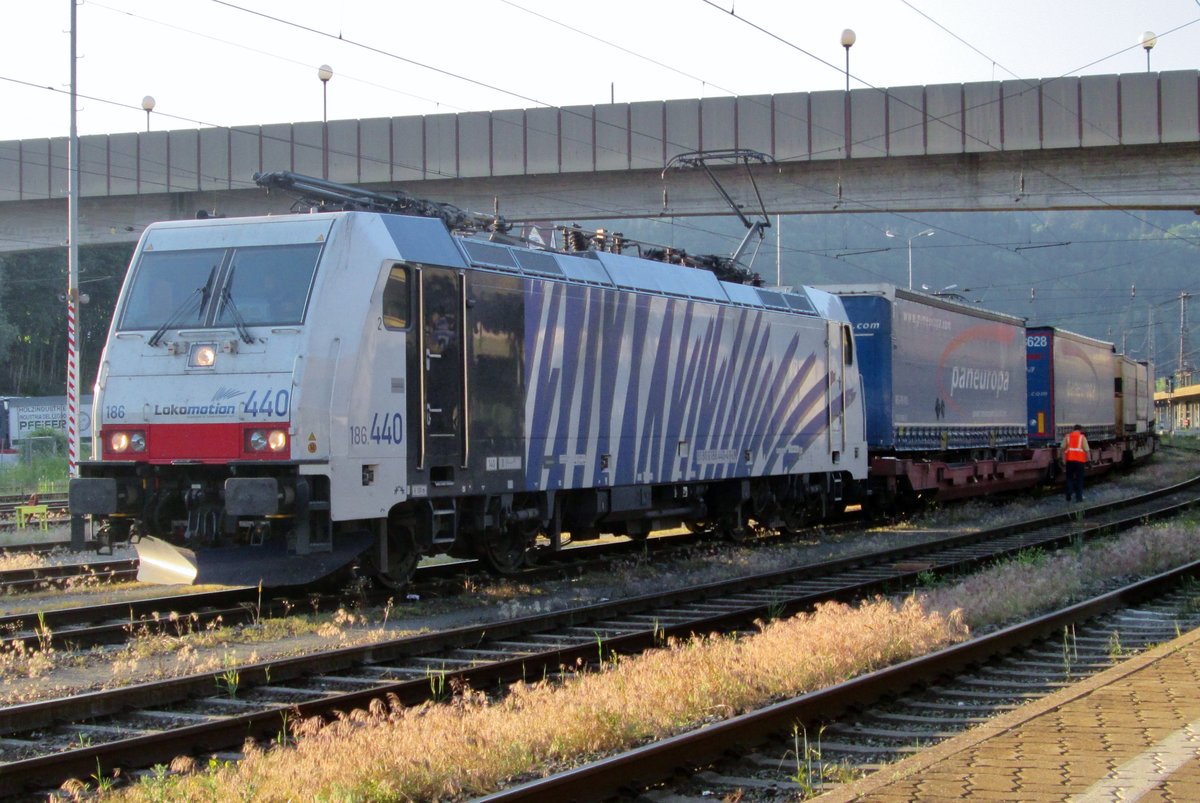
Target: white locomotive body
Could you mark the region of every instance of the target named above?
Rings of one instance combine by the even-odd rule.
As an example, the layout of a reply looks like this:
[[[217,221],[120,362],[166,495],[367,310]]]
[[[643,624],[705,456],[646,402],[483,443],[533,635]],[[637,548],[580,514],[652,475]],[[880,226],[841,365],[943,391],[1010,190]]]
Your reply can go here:
[[[685,522],[738,532],[748,527],[793,526],[842,504],[867,471],[863,402],[851,331],[839,298],[804,288],[787,293],[720,281],[710,272],[597,250],[570,254],[451,233],[439,219],[350,210],[292,216],[161,223],[148,227],[139,244],[117,306],[95,389],[94,455],[71,486],[71,512],[101,522],[109,539],[137,536],[144,578],[166,582],[305,583],[356,561],[395,586],[405,583],[422,554],[481,557],[501,571],[518,569],[532,549],[614,532],[641,538],[654,527]]]

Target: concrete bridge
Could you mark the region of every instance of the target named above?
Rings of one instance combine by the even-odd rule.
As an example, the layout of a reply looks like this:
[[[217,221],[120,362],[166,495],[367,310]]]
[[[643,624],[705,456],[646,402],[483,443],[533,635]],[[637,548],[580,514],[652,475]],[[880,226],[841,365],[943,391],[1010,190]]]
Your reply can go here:
[[[80,137],[80,244],[132,242],[149,222],[211,214],[230,216],[285,211],[290,199],[264,195],[252,182],[254,172],[285,169],[375,188],[398,186],[418,195],[508,217],[569,222],[608,218],[728,213],[728,209],[700,171],[662,171],[670,157],[683,151],[751,148],[775,157],[778,167],[755,167],[756,179],[770,214],[1108,208],[1200,209],[1200,72],[1188,71],[714,98],[321,122],[307,122]],[[66,235],[67,139],[0,141],[0,252],[64,245]],[[730,172],[727,187],[740,202],[754,203],[745,173]]]

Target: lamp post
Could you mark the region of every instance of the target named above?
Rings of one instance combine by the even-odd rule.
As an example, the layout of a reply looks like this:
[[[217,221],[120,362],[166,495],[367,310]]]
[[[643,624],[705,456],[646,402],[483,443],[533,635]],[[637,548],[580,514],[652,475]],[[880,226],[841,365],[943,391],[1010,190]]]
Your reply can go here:
[[[318,77],[322,83],[323,89],[323,122],[327,121],[327,88],[329,80],[333,77],[333,72],[330,66],[326,64],[322,64],[318,69]]]
[[[846,52],[846,67],[845,71],[846,81],[846,91],[849,92],[849,60],[850,48],[856,43],[856,35],[853,30],[848,28],[843,30],[840,41]]]
[[[146,131],[150,132],[150,117],[151,113],[156,106],[156,102],[153,96],[148,95],[143,97],[141,105],[146,114]]]
[[[333,77],[333,72],[330,66],[326,64],[322,64],[318,69],[318,78],[322,83],[323,105],[322,156],[322,178],[329,179],[328,156],[328,135],[327,112],[327,88],[329,80]]]
[[[1155,46],[1157,42],[1157,36],[1151,31],[1144,31],[1141,37],[1140,44],[1145,49],[1146,53],[1147,72],[1151,71],[1150,60],[1150,52]]]
[[[926,229],[916,234],[911,237],[907,238],[908,246],[908,289],[912,290],[913,283],[912,254],[912,241],[918,237],[925,236],[933,236],[936,232],[932,229]],[[900,236],[889,230],[885,230],[885,236],[894,238]]]

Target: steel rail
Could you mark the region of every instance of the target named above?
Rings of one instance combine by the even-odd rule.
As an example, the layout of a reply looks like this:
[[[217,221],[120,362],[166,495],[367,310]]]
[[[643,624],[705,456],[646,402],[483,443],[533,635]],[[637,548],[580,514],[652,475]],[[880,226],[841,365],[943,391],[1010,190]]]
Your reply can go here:
[[[237,587],[215,591],[190,594],[179,594],[113,603],[98,604],[38,612],[32,611],[0,615],[0,632],[18,633],[25,629],[33,629],[35,623],[43,632],[44,643],[61,644],[73,634],[82,639],[87,629],[79,626],[100,622],[122,622],[118,627],[141,622],[148,617],[153,621],[156,614],[161,613],[198,611],[204,609],[225,609],[256,601],[257,588]],[[9,641],[23,637],[11,636]]]
[[[862,707],[906,689],[931,682],[1026,645],[1070,625],[1143,600],[1200,573],[1200,560],[1040,617],[978,638],[813,692],[604,759],[481,797],[475,803],[512,803],[529,800],[602,800],[655,783],[682,769],[706,764],[724,757],[734,745],[739,748],[760,743],[799,724],[807,726]]]
[[[189,619],[193,627],[206,625],[219,619],[226,624],[240,624],[262,617],[285,615],[289,606],[287,591],[305,591],[302,587],[272,591],[269,597],[258,597],[256,588],[244,587],[213,592],[162,596],[141,600],[0,615],[0,631],[10,633],[5,640],[10,644],[20,643],[27,649],[42,649],[49,647],[78,649],[124,641],[144,627],[171,627],[173,612],[178,619]],[[630,541],[584,546],[547,556],[547,561],[512,575],[510,579],[532,582],[596,567],[597,563],[628,554],[685,547],[697,542],[696,536],[682,535],[641,544]],[[446,581],[461,579],[464,574],[483,567],[478,560],[419,566],[412,591],[422,594],[461,593],[461,586],[447,586]],[[370,594],[369,601],[385,604],[390,592],[381,591]],[[40,586],[46,580],[25,580],[29,585]],[[47,567],[41,567],[21,572],[42,572]]]
[[[92,563],[73,563],[51,564],[35,567],[0,571],[0,591],[24,591],[53,586],[61,586],[81,577],[103,582],[111,582],[116,580],[133,579],[137,571],[137,560],[116,560]]]
[[[57,783],[68,777],[90,775],[99,766],[151,764],[191,750],[236,746],[246,737],[276,734],[285,716],[311,716],[360,706],[391,693],[404,703],[430,698],[432,676],[466,681],[476,688],[551,671],[577,660],[594,661],[600,653],[631,652],[655,646],[664,636],[740,628],[769,613],[785,613],[804,608],[819,600],[875,593],[915,581],[922,569],[902,570],[894,566],[866,577],[861,569],[868,557],[862,556],[835,562],[851,578],[840,587],[799,593],[787,600],[757,590],[830,573],[832,564],[813,565],[698,587],[570,609],[546,616],[535,616],[278,661],[267,661],[239,668],[241,686],[271,685],[320,672],[340,671],[369,663],[382,663],[459,648],[477,648],[557,628],[593,626],[615,616],[643,614],[647,610],[677,607],[698,600],[708,600],[700,614],[684,621],[640,626],[633,631],[609,638],[590,638],[565,646],[558,645],[535,655],[523,654],[462,669],[435,671],[417,680],[381,680],[371,688],[262,710],[171,731],[101,744],[64,753],[0,765],[0,791],[28,788],[28,783]],[[155,706],[197,696],[211,696],[217,687],[218,671],[105,692],[0,709],[0,732],[13,733],[111,713],[132,706]],[[981,537],[975,534],[934,541],[948,561],[936,564],[938,571],[959,571],[995,558],[998,553],[960,548],[960,542]],[[1035,544],[1065,544],[1088,535],[1084,531],[1061,527],[1061,522]],[[1143,511],[1116,521],[1100,521],[1090,528],[1092,535],[1147,521],[1151,514]],[[713,599],[722,596],[741,597],[738,609],[712,613]],[[1154,515],[1166,515],[1197,503],[1194,493],[1184,501],[1158,509]],[[1010,554],[1029,547],[1030,539],[1007,540],[1001,552]],[[914,546],[883,552],[883,563],[913,553]],[[1000,529],[1029,529],[1029,522]],[[1062,517],[1050,516],[1040,521],[1054,522]]]
[[[70,541],[45,541],[43,542],[33,542],[25,543],[0,545],[0,555],[14,553],[48,553],[59,549],[66,550],[70,545]]]

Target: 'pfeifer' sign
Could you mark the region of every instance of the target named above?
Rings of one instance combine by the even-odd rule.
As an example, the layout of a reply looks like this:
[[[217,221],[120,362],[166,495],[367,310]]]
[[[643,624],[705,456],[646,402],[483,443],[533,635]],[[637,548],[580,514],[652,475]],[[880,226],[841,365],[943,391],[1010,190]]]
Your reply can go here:
[[[39,430],[52,429],[66,434],[67,426],[67,401],[65,397],[14,398],[9,400],[9,430],[12,441],[16,443]],[[90,437],[92,396],[82,396],[77,414],[79,431],[83,437]]]

